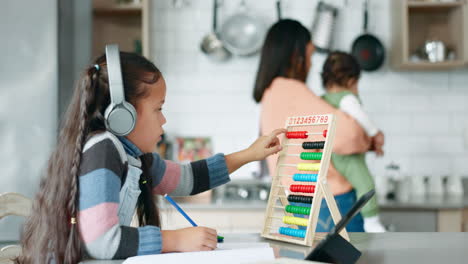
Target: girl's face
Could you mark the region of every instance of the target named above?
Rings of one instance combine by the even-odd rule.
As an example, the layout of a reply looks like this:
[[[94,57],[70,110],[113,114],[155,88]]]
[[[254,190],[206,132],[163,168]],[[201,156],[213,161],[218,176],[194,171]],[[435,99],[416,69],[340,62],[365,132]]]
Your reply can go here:
[[[149,85],[145,84],[150,91],[149,96],[138,100],[135,107],[137,112],[137,121],[134,130],[126,137],[131,141],[144,153],[154,152],[157,144],[161,140],[161,136],[164,132],[162,126],[167,122],[162,112],[162,107],[165,101],[166,91],[166,87],[165,80],[161,77],[156,83]]]

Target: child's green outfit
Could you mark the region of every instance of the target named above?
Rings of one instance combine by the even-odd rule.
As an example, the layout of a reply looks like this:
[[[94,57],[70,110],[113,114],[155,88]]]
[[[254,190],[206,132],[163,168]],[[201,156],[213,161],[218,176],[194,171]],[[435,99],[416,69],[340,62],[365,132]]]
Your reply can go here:
[[[351,184],[355,189],[358,198],[375,187],[373,178],[367,166],[365,159],[365,154],[340,155],[333,153],[331,158],[334,166]],[[333,93],[328,93],[322,96],[323,99],[336,108],[340,109],[340,103],[343,98],[350,95],[356,97],[353,93],[346,91]],[[369,217],[376,216],[378,212],[377,198],[374,196],[361,211],[363,217]]]

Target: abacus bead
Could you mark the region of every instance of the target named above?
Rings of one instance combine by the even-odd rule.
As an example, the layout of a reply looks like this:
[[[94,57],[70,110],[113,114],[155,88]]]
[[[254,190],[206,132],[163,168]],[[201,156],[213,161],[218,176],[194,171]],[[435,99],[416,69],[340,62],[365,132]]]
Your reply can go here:
[[[306,207],[296,206],[291,205],[287,205],[285,208],[285,211],[291,213],[307,215],[311,214],[310,213],[310,208]]]
[[[286,137],[290,139],[304,139],[308,137],[307,132],[308,131],[291,131],[286,133]]]
[[[303,152],[300,154],[300,158],[303,160],[321,160],[322,158],[322,154],[324,153],[318,152]]]
[[[288,199],[289,202],[305,203],[310,204],[312,203],[312,198],[314,198],[310,196],[294,195],[288,195],[287,199]]]
[[[323,149],[325,144],[325,141],[318,141],[314,142],[303,142],[302,146],[304,150],[305,149]]]
[[[308,219],[306,218],[302,218],[289,216],[285,216],[283,217],[283,221],[285,224],[298,225],[303,226],[307,226],[308,224]]]
[[[315,189],[315,186],[313,185],[296,185],[292,184],[294,185],[290,185],[290,190],[293,192],[312,193],[313,193]]]
[[[285,235],[291,236],[304,238],[306,233],[306,230],[295,229],[286,227],[280,227],[279,229],[279,233]]]
[[[318,171],[320,168],[320,163],[300,163],[298,164],[297,165],[297,169],[303,171]]]
[[[294,181],[305,182],[316,182],[317,180],[317,174],[300,174],[298,173],[293,175],[293,179]]]

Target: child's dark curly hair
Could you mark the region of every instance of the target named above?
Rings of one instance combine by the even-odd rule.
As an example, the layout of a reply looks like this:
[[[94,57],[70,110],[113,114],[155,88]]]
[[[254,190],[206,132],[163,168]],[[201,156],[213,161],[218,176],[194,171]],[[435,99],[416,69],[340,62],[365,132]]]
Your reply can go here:
[[[336,52],[331,52],[324,63],[321,75],[322,79],[322,83],[325,89],[333,85],[337,85],[343,87],[348,87],[349,81],[354,79],[357,80],[360,78],[361,68],[356,59],[350,54],[344,52],[338,51],[334,51]]]

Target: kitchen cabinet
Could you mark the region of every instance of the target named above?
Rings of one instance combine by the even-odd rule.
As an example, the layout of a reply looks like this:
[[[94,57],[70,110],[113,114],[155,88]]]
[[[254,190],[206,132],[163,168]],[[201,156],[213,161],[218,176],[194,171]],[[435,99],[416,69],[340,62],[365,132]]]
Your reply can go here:
[[[119,45],[121,51],[135,52],[147,56],[149,55],[149,10],[150,0],[134,0],[130,1],[102,0],[93,0],[93,16],[92,53],[93,59],[103,53],[106,44],[115,43]]]
[[[392,232],[458,232],[467,231],[467,218],[468,214],[467,209],[459,208],[414,208],[410,207],[406,208],[390,208],[381,208],[380,216],[383,224]]]
[[[462,221],[462,231],[464,232],[468,232],[468,208],[466,208],[463,210]]]
[[[380,215],[382,222],[387,229],[392,232],[437,232],[437,213],[434,211],[428,211],[406,210],[382,210]]]
[[[393,32],[392,63],[395,69],[400,70],[444,70],[463,67],[467,66],[468,58],[468,9],[466,0],[451,0],[447,1],[427,0],[392,0],[393,8],[392,20],[393,26]],[[424,46],[427,41],[432,41],[437,42],[439,47],[442,46],[445,51],[445,58],[443,61],[431,62],[425,55]]]

